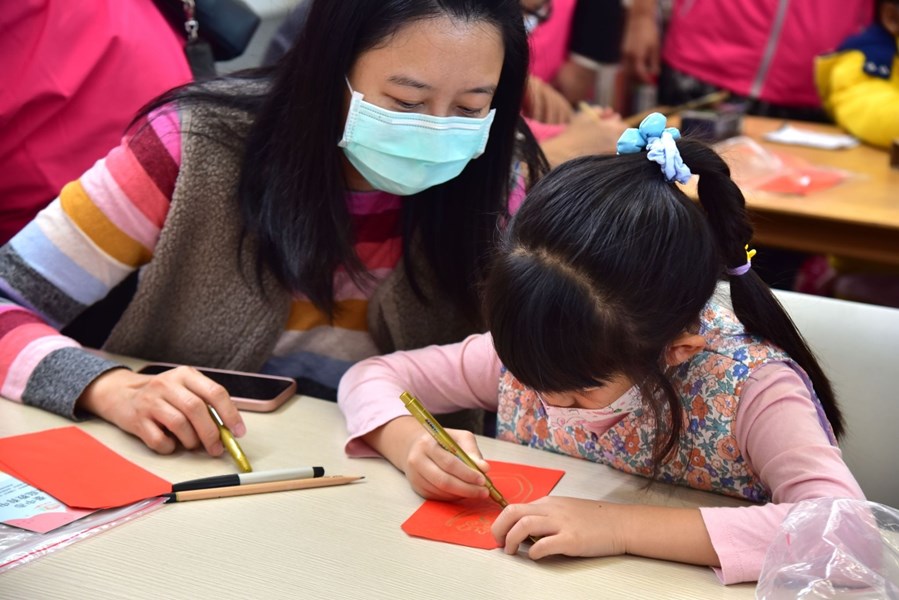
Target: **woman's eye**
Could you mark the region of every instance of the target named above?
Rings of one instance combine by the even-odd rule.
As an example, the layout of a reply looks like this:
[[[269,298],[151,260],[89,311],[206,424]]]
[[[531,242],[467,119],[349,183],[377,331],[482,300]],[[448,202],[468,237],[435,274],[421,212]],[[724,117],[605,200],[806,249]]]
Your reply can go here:
[[[484,109],[482,108],[475,109],[463,107],[459,107],[459,111],[465,116],[470,117],[480,117]]]
[[[406,102],[395,98],[396,105],[405,110],[413,110],[421,106],[421,102]]]

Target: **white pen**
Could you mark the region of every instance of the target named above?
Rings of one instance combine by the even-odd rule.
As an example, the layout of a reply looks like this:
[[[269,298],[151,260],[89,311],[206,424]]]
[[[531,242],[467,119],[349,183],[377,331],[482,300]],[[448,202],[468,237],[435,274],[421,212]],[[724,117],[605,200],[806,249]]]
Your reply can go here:
[[[191,480],[173,484],[172,491],[174,492],[243,485],[296,479],[315,478],[324,476],[324,468],[319,466],[292,468],[255,472],[221,475]]]

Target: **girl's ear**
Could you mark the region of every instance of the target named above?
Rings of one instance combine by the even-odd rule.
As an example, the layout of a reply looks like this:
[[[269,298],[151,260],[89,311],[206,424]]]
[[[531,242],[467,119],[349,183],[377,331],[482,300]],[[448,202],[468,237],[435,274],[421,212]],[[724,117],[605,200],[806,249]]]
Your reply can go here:
[[[688,360],[705,348],[706,342],[703,337],[695,333],[683,332],[669,344],[665,351],[664,356],[667,367],[678,365]]]

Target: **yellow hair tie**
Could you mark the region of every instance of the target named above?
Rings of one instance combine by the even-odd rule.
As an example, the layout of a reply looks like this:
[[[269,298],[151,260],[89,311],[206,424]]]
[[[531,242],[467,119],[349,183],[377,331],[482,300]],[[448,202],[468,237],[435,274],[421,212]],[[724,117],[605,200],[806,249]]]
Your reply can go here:
[[[756,249],[749,249],[749,247],[747,243],[744,247],[745,251],[746,249],[747,262],[750,262],[751,260],[757,253]]]
[[[746,252],[746,261],[744,264],[734,268],[727,268],[726,271],[730,276],[741,276],[748,272],[751,267],[751,260],[758,252],[754,249],[749,249],[748,243],[743,247]]]

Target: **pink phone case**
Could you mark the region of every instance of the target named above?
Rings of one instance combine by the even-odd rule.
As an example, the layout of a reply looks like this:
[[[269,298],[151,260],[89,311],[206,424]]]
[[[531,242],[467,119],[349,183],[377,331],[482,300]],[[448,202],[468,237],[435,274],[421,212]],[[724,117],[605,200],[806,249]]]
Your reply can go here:
[[[294,379],[284,377],[237,371],[193,366],[196,370],[214,380],[216,373],[245,378],[250,381],[266,380],[283,383],[283,388],[271,397],[257,398],[242,397],[233,393],[229,390],[232,400],[238,409],[255,412],[270,412],[275,410],[295,394],[297,385]],[[144,365],[138,372],[142,373],[146,370],[156,367],[168,369],[184,365],[170,363],[154,362]],[[229,388],[223,382],[224,387]]]

